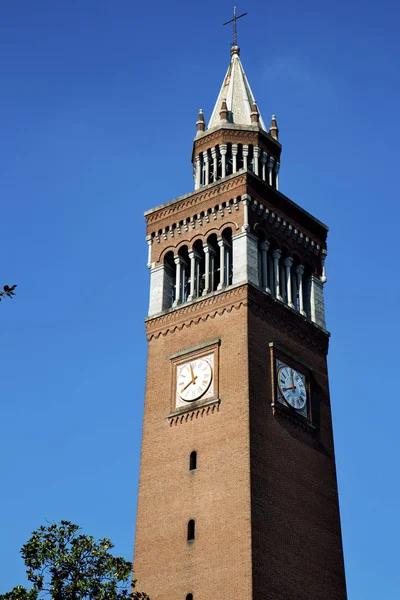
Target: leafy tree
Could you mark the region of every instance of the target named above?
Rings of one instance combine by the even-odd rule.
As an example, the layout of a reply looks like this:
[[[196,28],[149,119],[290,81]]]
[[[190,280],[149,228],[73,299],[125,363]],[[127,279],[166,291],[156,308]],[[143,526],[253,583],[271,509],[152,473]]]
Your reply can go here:
[[[104,538],[97,541],[91,536],[84,535],[80,527],[67,521],[39,527],[21,549],[21,554],[27,568],[28,579],[34,586],[29,590],[22,586],[17,586],[11,591],[0,595],[0,600],[38,600],[46,598],[54,600],[150,600],[146,594],[135,590],[137,580],[131,581],[132,564],[123,558],[115,557],[109,552],[114,546],[109,539]]]
[[[0,300],[1,302],[2,298],[6,296],[12,298],[15,294],[15,288],[18,286],[16,285],[11,286],[5,285],[3,288],[3,290],[0,290]]]

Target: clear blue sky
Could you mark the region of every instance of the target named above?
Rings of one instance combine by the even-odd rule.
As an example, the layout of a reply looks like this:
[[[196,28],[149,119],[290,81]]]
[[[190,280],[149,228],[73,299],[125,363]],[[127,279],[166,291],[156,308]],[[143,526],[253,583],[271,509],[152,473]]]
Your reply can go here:
[[[0,593],[26,581],[18,549],[44,520],[68,519],[80,523],[89,534],[112,537],[119,553],[131,559],[136,505],[146,351],[143,320],[148,305],[147,255],[143,211],[192,190],[191,147],[199,106],[209,118],[229,60],[230,31],[220,25],[232,15],[232,2],[148,2],[92,0],[23,0],[0,3],[0,97],[1,283],[18,284],[16,299],[0,303],[2,405],[0,527]],[[330,226],[326,288],[327,322],[332,334],[329,363],[344,544],[349,600],[394,600],[400,598],[399,557],[399,446],[400,400],[398,355],[400,279],[398,259],[400,98],[399,3],[340,0],[329,4],[318,1],[268,3],[256,0],[238,5],[238,11],[250,13],[239,24],[240,55],[265,121],[276,112],[283,149],[280,190]]]

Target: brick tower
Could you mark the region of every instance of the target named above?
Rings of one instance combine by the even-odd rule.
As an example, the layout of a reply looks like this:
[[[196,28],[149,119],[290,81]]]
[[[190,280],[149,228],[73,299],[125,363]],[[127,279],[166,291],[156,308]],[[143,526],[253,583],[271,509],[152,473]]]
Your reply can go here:
[[[146,212],[150,278],[150,305],[147,320],[148,358],[134,566],[142,588],[155,600],[346,600],[346,593],[327,370],[328,334],[325,325],[323,287],[326,281],[325,267],[327,227],[279,191],[280,146],[275,115],[267,130],[241,64],[239,46],[231,47],[231,61],[207,128],[202,110],[198,117],[192,156],[195,190]]]

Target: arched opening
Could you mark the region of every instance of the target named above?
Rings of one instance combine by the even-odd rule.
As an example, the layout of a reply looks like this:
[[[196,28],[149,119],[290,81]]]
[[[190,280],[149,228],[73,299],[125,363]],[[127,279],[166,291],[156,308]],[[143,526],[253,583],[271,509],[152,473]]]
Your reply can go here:
[[[227,146],[226,165],[226,176],[231,175],[233,172],[233,161],[232,148],[232,144],[228,142]]]
[[[177,286],[179,282],[179,290],[176,290],[176,296],[180,302],[186,302],[188,298],[190,290],[190,263],[188,254],[188,250],[187,246],[182,246],[178,252],[180,273],[179,281],[178,283],[178,276],[176,284]]]
[[[248,150],[248,170],[255,172],[254,171],[254,154],[253,145],[249,145]]]
[[[281,276],[280,280],[281,286],[281,293],[282,299],[285,304],[289,304],[289,300],[291,301],[292,294],[291,293],[291,271],[290,267],[292,262],[290,251],[287,247],[283,246],[280,261],[280,272]]]
[[[165,271],[164,275],[165,279],[165,289],[167,290],[166,295],[167,295],[166,302],[167,308],[171,308],[175,300],[176,274],[176,267],[174,261],[174,255],[172,251],[166,253],[164,260],[164,267]]]
[[[292,300],[296,311],[300,311],[299,280],[302,279],[302,275],[301,271],[302,263],[300,256],[296,254],[293,254],[292,277],[293,286],[292,287]]]
[[[220,268],[219,270],[220,255],[218,243],[216,234],[211,234],[207,239],[207,243],[209,255],[209,291],[212,292],[216,290],[219,283],[219,276]]]
[[[269,288],[268,273],[268,245],[265,230],[260,227],[257,232],[258,244],[258,279],[259,285],[264,291]]]
[[[195,257],[195,276],[194,297],[199,297],[202,295],[205,288],[205,256],[202,241],[198,240],[193,244],[193,249]]]
[[[222,233],[222,239],[224,243],[224,279],[223,284],[227,286],[232,284],[233,272],[233,264],[232,241],[232,230],[229,226],[228,228],[224,229]]]
[[[311,318],[311,288],[312,282],[311,277],[313,273],[313,265],[309,262],[305,261],[304,265],[303,286],[303,298],[304,310],[308,318]]]
[[[278,250],[278,257],[280,254],[280,248],[277,240],[273,239],[269,239],[270,243],[268,254],[268,270],[269,288],[271,291],[271,295],[276,298],[280,293],[278,286],[280,283],[279,272],[279,258],[277,263],[276,261],[275,254]]]
[[[238,144],[237,163],[237,171],[243,169],[243,148],[242,144]]]
[[[194,541],[195,537],[195,521],[192,519],[188,521],[188,523],[187,540],[190,541]]]
[[[192,451],[190,454],[190,471],[196,470],[197,468],[197,453],[196,451]]]
[[[188,595],[187,593],[186,600],[193,600],[193,594],[189,593]]]

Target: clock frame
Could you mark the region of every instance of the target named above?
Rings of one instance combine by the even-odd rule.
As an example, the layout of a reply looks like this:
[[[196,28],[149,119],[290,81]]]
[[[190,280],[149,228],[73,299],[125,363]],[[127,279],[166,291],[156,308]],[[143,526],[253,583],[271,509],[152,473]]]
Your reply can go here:
[[[191,410],[200,406],[217,400],[219,391],[218,387],[219,377],[219,349],[220,339],[209,343],[187,349],[177,353],[170,357],[172,365],[172,391],[171,395],[172,401],[171,411],[184,411]],[[196,379],[192,388],[192,381]]]
[[[312,405],[313,401],[311,384],[312,376],[312,368],[301,359],[288,351],[274,342],[269,344],[270,349],[272,393],[272,401],[271,405],[274,414],[287,417],[293,422],[302,424],[310,431],[314,431],[315,427],[312,416]],[[306,394],[306,402],[301,408],[297,408],[289,403],[284,397],[281,391],[278,376],[281,370],[286,367],[299,375],[302,380]]]

